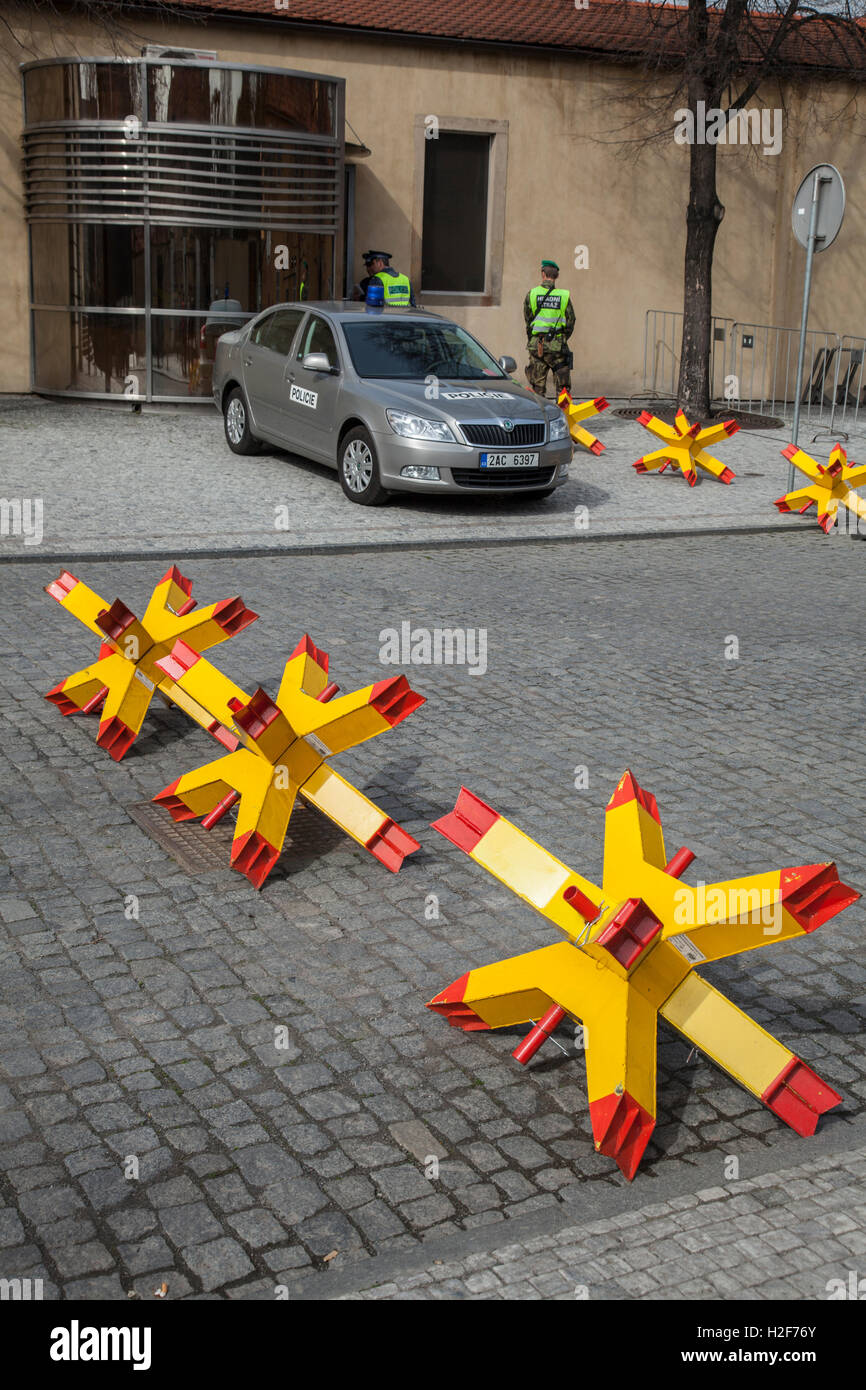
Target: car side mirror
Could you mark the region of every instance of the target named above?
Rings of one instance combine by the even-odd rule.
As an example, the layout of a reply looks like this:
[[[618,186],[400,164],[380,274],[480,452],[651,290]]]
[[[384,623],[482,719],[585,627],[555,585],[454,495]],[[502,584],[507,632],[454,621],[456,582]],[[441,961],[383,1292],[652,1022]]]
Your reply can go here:
[[[517,363],[515,359],[509,356],[503,356],[498,359],[498,364],[505,373],[511,373],[517,370]]]
[[[322,373],[332,373],[338,370],[332,367],[326,354],[321,352],[315,352],[306,355],[302,361],[302,365],[305,370]]]

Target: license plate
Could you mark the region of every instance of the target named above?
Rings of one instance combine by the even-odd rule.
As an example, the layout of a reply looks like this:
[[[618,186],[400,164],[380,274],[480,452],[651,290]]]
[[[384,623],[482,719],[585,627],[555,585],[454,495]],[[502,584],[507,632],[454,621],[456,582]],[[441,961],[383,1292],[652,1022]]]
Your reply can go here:
[[[501,453],[481,452],[480,457],[480,468],[489,468],[537,467],[539,462],[539,453]]]

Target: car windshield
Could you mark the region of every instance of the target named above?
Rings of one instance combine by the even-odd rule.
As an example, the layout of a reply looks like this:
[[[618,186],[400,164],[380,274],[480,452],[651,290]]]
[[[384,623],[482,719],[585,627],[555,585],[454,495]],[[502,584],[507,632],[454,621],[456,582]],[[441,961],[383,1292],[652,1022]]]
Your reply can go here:
[[[356,372],[363,378],[418,379],[434,376],[472,380],[496,378],[501,380],[505,375],[495,360],[464,330],[453,323],[398,321],[383,319],[341,323]]]

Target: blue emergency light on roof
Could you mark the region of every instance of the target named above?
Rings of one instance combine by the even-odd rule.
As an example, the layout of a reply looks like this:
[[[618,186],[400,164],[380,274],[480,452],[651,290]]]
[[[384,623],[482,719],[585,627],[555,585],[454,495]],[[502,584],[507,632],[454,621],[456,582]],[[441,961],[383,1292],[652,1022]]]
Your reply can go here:
[[[366,305],[373,307],[383,307],[384,303],[384,287],[381,281],[377,280],[370,283],[366,292]]]

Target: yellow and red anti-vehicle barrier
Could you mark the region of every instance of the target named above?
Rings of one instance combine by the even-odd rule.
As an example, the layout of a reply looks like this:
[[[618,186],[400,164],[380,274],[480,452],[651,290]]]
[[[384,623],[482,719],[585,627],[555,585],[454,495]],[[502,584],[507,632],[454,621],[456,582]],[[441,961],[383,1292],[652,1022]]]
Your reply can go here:
[[[866,465],[856,466],[848,463],[847,452],[838,442],[830,453],[826,467],[791,443],[780,453],[810,479],[809,485],[795,490],[776,500],[774,504],[781,513],[794,512],[804,513],[813,505],[817,507],[817,522],[826,535],[834,525],[840,505],[854,513],[858,518],[866,519],[866,501],[854,490],[866,482]]]
[[[153,798],[178,821],[202,817],[207,829],[239,802],[230,863],[260,889],[278,859],[298,794],[315,806],[395,873],[406,856],[419,848],[418,842],[326,764],[326,758],[393,728],[424,702],[424,697],[411,690],[405,677],[393,677],[335,699],[339,688],[328,680],[328,656],[304,636],[287,663],[275,701],[262,688],[231,703],[235,725],[240,729],[242,746],[209,764],[183,776]],[[188,654],[175,652],[164,664],[183,687],[194,676],[198,662],[193,652],[186,674],[179,671]]]
[[[198,610],[191,596],[192,583],[173,565],[157,584],[140,621],[119,598],[110,604],[66,570],[45,590],[103,641],[97,661],[63,680],[45,696],[65,715],[102,709],[97,741],[116,761],[122,759],[138,735],[155,692],[178,704],[185,703],[159,665],[180,640],[200,657],[202,652],[241,632],[258,617],[237,596]],[[241,691],[206,662],[210,672],[212,693],[221,688],[221,698],[211,700],[206,728],[216,719],[231,724],[226,702]],[[205,721],[191,709],[187,710],[200,723]]]
[[[606,447],[587,430],[582,427],[579,422],[595,415],[609,408],[609,402],[603,397],[592,399],[579,404],[575,403],[567,389],[563,388],[558,395],[558,404],[566,416],[572,439],[594,454],[599,456]]]
[[[237,597],[192,613],[191,583],[173,566],[158,584],[140,623],[119,599],[110,605],[66,571],[46,591],[104,640],[98,661],[57,685],[46,697],[66,715],[103,708],[97,742],[119,761],[137,736],[154,692],[185,711],[227,751],[212,764],[180,778],[155,797],[178,821],[201,816],[208,830],[238,803],[237,823],[230,862],[260,889],[280,854],[296,795],[300,794],[395,873],[419,843],[328,765],[327,758],[394,727],[425,702],[402,677],[392,677],[335,700],[339,687],[328,680],[328,656],[304,636],[287,663],[275,703],[259,688],[251,697],[202,656],[202,651],[242,630],[257,617]]]
[[[776,1040],[694,971],[695,966],[810,933],[861,896],[840,881],[834,863],[794,866],[712,885],[692,887],[678,880],[695,856],[684,846],[668,860],[656,800],[626,771],[607,806],[602,885],[598,886],[565,865],[468,790],[462,789],[454,810],[433,826],[559,928],[568,940],[467,972],[427,1004],[455,1026],[472,1032],[530,1022],[533,1026],[513,1055],[524,1065],[567,1015],[583,1024],[590,1114],[596,1149],[614,1159],[628,1180],[633,1178],[656,1123],[656,1034],[659,1015],[803,1136],[814,1132],[819,1117],[842,1099],[788,1048]]]
[[[676,414],[673,427],[645,410],[637,417],[637,422],[663,442],[663,447],[637,460],[632,466],[639,473],[656,470],[663,473],[669,464],[678,467],[691,487],[696,485],[698,466],[726,484],[733,482],[736,474],[705,451],[738,431],[740,426],[732,419],[705,427],[690,422],[681,408]]]

